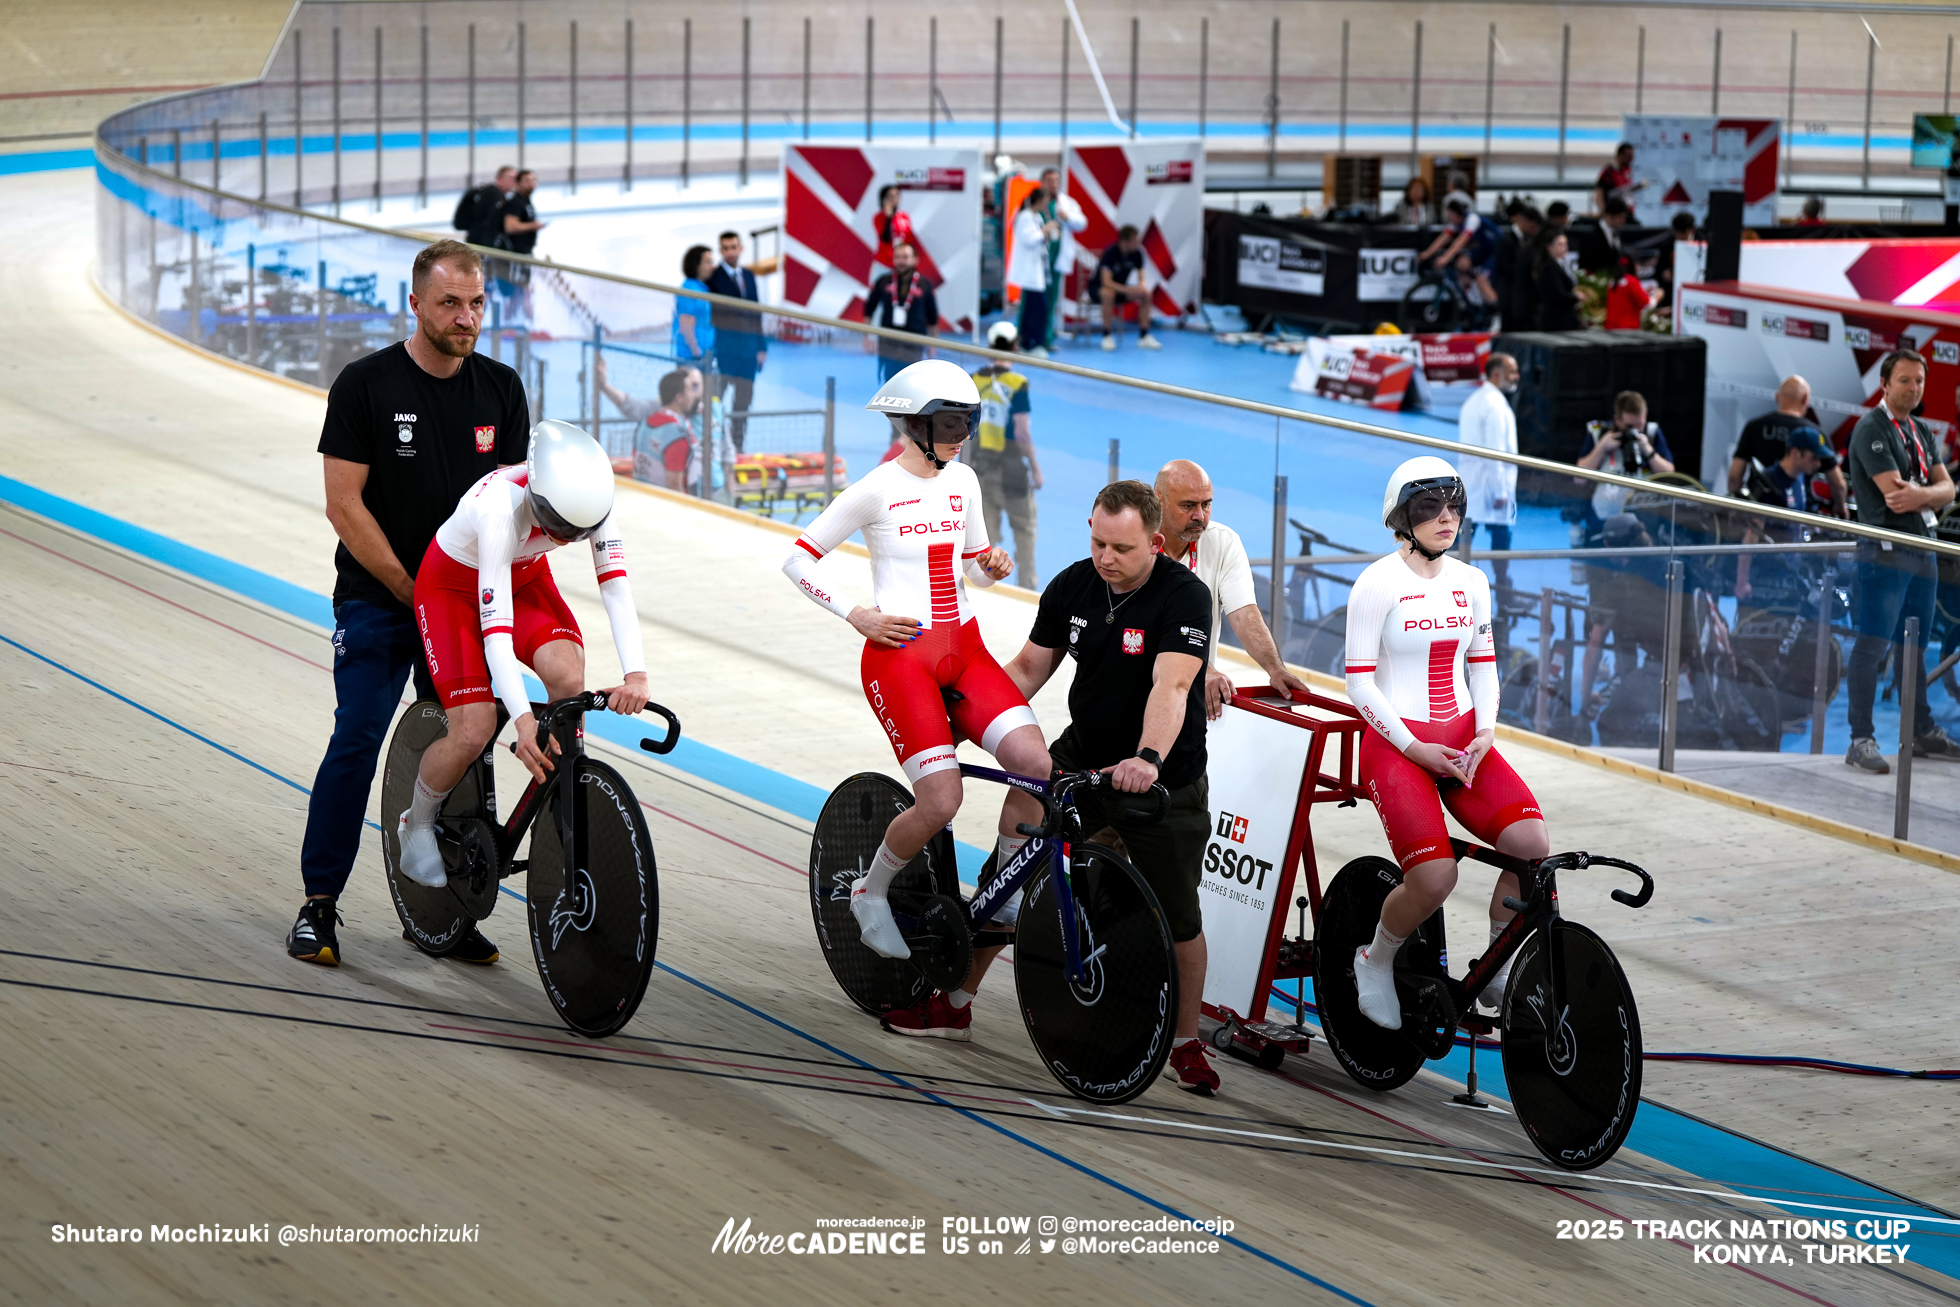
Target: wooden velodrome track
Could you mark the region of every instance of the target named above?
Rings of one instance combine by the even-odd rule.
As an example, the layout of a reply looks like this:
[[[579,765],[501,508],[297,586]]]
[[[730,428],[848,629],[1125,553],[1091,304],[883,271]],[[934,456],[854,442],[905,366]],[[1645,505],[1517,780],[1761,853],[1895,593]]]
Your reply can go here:
[[[1084,1111],[1034,1062],[1003,968],[980,998],[970,1047],[885,1036],[841,997],[812,940],[803,873],[809,834],[795,797],[891,759],[861,702],[851,634],[780,580],[783,536],[651,493],[620,496],[656,688],[697,740],[751,764],[708,778],[609,747],[648,808],[664,893],[659,969],[634,1024],[603,1044],[575,1039],[550,1022],[513,900],[486,924],[506,960],[486,971],[423,958],[400,940],[371,834],[344,902],[346,966],[320,971],[285,957],[306,794],[334,706],[325,631],[307,620],[332,582],[316,455],[321,399],[201,358],[124,320],[89,289],[91,181],[78,172],[7,179],[12,230],[0,267],[0,632],[0,887],[0,1292],[13,1301],[460,1301],[859,1302],[888,1292],[903,1300],[1363,1302],[1952,1302],[1960,1285],[1920,1259],[1952,1256],[1960,1224],[1916,1221],[1907,1266],[1698,1265],[1689,1240],[1560,1241],[1561,1220],[1746,1218],[1898,1210],[1849,1176],[1949,1209],[1960,1199],[1953,1085],[1650,1064],[1651,1099],[1850,1173],[1824,1171],[1649,1104],[1634,1149],[1585,1178],[1550,1173],[1508,1118],[1453,1110],[1434,1074],[1386,1096],[1357,1089],[1320,1049],[1273,1075],[1225,1058],[1225,1095],[1206,1102],[1161,1085],[1118,1112]],[[1627,912],[1577,877],[1565,907],[1614,942],[1640,996],[1649,1047],[1802,1053],[1899,1066],[1952,1066],[1954,876],[1552,756],[1513,753],[1552,814],[1556,845],[1622,852],[1654,868],[1662,887],[1648,911]],[[1151,1219],[1172,1214],[1237,1223],[1217,1254],[1087,1254],[942,1252],[943,1218]],[[709,1251],[727,1219],[784,1235],[835,1218],[919,1218],[924,1256],[741,1257]],[[474,1226],[479,1242],[438,1247],[153,1244],[152,1225]],[[1380,848],[1372,813],[1330,813],[1319,824],[1322,869]],[[1000,653],[1019,645],[1032,611],[1023,599],[988,594],[979,615]],[[588,632],[604,630],[590,571],[568,557],[558,576]],[[52,1226],[142,1228],[141,1244],[55,1244]],[[1482,882],[1472,874],[1451,931],[1474,939]],[[977,789],[960,831],[978,840],[995,800]],[[1051,733],[1066,717],[1059,686],[1036,704]],[[1072,524],[1056,522],[1047,556],[1065,557]],[[602,635],[591,642],[597,679],[613,659]]]

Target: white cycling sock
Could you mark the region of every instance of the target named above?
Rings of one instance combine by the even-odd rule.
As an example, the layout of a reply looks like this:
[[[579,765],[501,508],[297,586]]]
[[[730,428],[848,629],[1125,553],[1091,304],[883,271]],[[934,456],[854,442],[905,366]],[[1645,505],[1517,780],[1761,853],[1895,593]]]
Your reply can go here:
[[[996,874],[1002,872],[1015,854],[1028,843],[1028,838],[1017,834],[1012,836],[1006,835],[998,835],[996,854]]]
[[[891,852],[887,844],[882,841],[864,878],[863,891],[870,898],[884,898],[892,881],[909,863],[910,859],[900,859]]]
[[[1510,919],[1500,921],[1492,918],[1489,922],[1489,944],[1494,945],[1503,931],[1510,925]]]
[[[446,790],[439,792],[430,789],[418,774],[414,788],[413,798],[408,813],[408,823],[411,828],[424,829],[434,827],[443,802],[451,791]]]
[[[962,989],[956,989],[945,993],[949,1004],[956,1010],[964,1009],[972,1002],[974,995]]]
[[[1388,931],[1385,925],[1380,923],[1372,943],[1365,948],[1363,959],[1365,964],[1378,970],[1392,972],[1394,960],[1399,950],[1406,941],[1407,936],[1397,936]]]

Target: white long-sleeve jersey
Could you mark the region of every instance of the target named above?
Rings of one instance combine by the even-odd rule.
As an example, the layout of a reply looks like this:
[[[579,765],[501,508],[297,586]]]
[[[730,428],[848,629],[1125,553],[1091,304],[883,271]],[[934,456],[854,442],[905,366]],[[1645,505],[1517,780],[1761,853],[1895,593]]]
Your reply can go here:
[[[1482,571],[1447,555],[1437,576],[1427,580],[1414,572],[1399,552],[1370,564],[1353,586],[1348,607],[1345,672],[1348,694],[1367,722],[1401,752],[1417,739],[1404,721],[1447,722],[1473,710],[1477,730],[1495,728],[1499,697],[1488,580]]]
[[[476,569],[479,578],[480,624],[493,690],[514,720],[531,711],[521,665],[514,652],[514,601],[511,574],[514,566],[543,556],[560,545],[540,528],[531,514],[527,492],[528,469],[515,465],[487,474],[467,492],[435,535],[436,544],[456,563]],[[625,564],[623,543],[610,513],[590,539],[596,575],[623,673],[646,671],[640,627]]]
[[[994,584],[975,561],[990,549],[980,509],[980,490],[975,472],[963,463],[950,463],[933,478],[917,477],[894,460],[882,464],[840,494],[795,542],[782,570],[812,600],[847,620],[855,604],[824,583],[817,567],[824,556],[860,531],[871,557],[874,589],[871,604],[888,616],[911,617],[926,627],[963,624],[971,616],[964,580],[985,588]]]

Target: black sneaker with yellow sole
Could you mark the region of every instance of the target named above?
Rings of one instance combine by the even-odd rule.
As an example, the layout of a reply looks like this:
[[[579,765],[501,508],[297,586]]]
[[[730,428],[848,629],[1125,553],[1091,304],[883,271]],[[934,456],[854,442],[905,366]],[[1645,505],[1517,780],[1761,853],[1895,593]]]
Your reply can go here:
[[[476,927],[472,926],[468,934],[459,941],[455,948],[440,956],[476,965],[489,965],[497,962],[501,956],[497,946],[480,932]],[[405,928],[402,938],[411,944],[415,943],[413,936]]]
[[[328,966],[339,966],[340,956],[336,927],[340,920],[335,897],[308,900],[304,903],[293,926],[289,931],[287,942],[289,955],[297,959]]]

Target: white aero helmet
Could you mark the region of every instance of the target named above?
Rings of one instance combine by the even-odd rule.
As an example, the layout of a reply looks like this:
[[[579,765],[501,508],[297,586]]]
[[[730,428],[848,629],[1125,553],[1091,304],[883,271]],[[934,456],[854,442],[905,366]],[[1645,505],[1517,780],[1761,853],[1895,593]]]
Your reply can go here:
[[[999,350],[1013,350],[1017,345],[1019,338],[1018,328],[1013,321],[1004,319],[992,325],[987,332],[987,342],[989,347]]]
[[[545,419],[531,428],[527,463],[529,504],[537,524],[556,540],[568,541],[586,538],[602,524],[611,511],[614,499],[614,474],[611,461],[599,444],[582,429],[562,421]]]
[[[1440,457],[1429,455],[1409,459],[1396,468],[1388,479],[1383,502],[1383,524],[1399,535],[1405,535],[1413,526],[1432,520],[1440,514],[1444,505],[1451,507],[1460,519],[1466,507],[1466,492],[1456,468]]]
[[[908,430],[905,417],[930,417],[941,412],[958,413],[966,418],[965,435],[970,437],[979,424],[980,396],[974,381],[961,367],[948,361],[935,359],[914,363],[897,372],[869,401],[866,409],[887,414],[898,436],[913,439],[936,469],[945,466],[946,461],[938,457],[929,438],[922,438]]]

